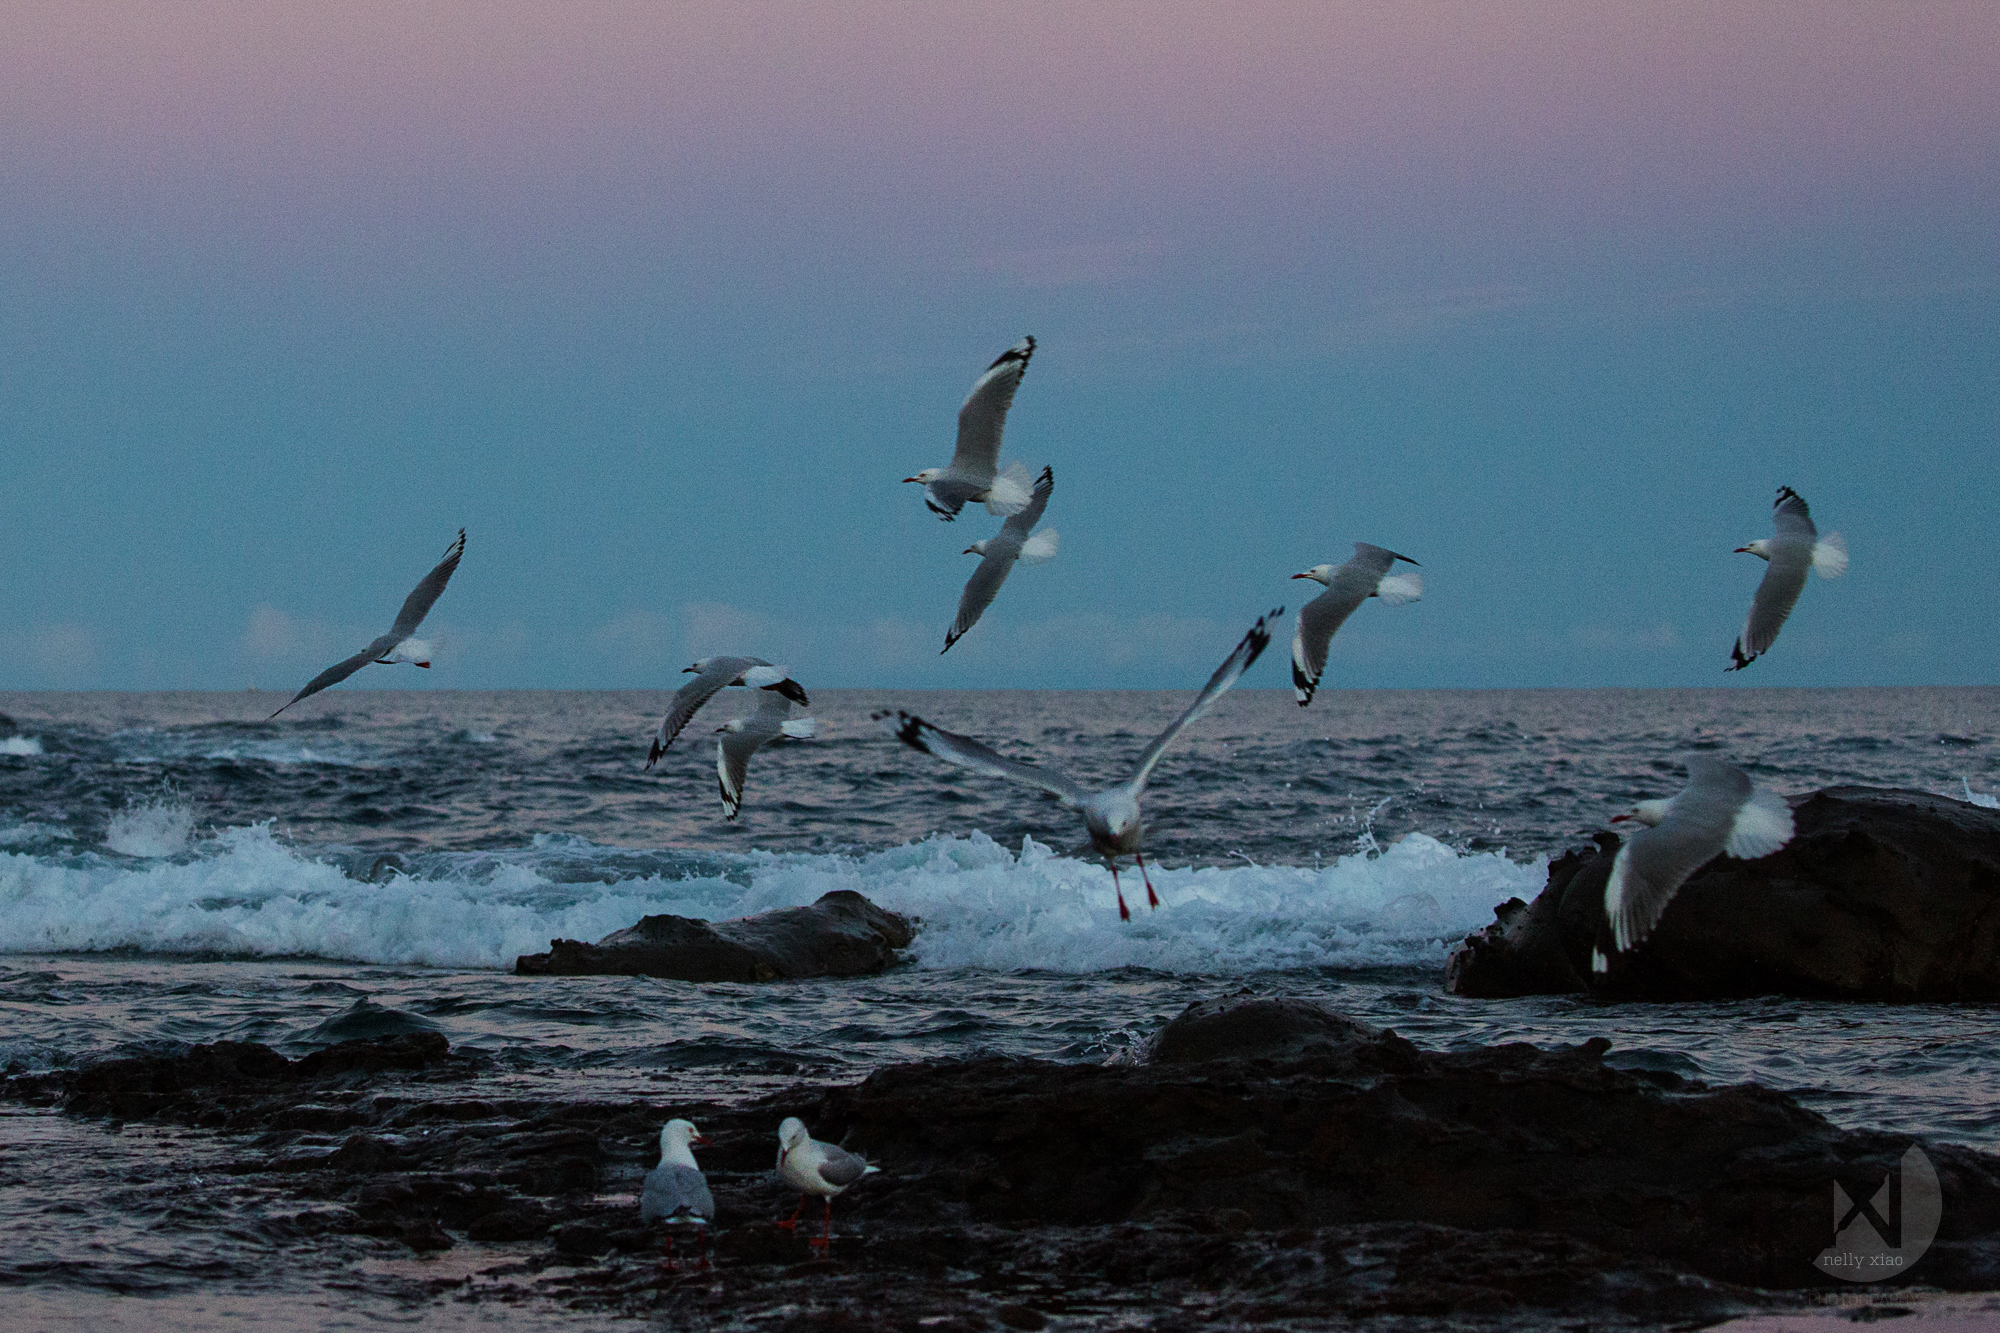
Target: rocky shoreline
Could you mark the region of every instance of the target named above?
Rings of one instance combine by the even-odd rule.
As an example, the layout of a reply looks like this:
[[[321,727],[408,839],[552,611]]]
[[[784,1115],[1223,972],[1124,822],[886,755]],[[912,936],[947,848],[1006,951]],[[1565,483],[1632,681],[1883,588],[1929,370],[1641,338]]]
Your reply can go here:
[[[680,1325],[786,1327],[1040,1327],[1053,1318],[1192,1326],[1425,1318],[1489,1327],[1559,1315],[1620,1324],[1700,1322],[1804,1301],[1831,1284],[1811,1263],[1830,1238],[1831,1183],[1879,1182],[1909,1141],[1837,1129],[1782,1094],[1751,1086],[1718,1089],[1605,1066],[1603,1041],[1552,1051],[1519,1044],[1440,1054],[1301,1001],[1240,996],[1192,1007],[1132,1063],[1088,1065],[994,1058],[888,1066],[856,1085],[805,1086],[735,1104],[669,1105],[493,1097],[485,1056],[452,1051],[439,1033],[421,1031],[343,1042],[294,1061],[258,1044],[227,1043],[4,1080],[0,1096],[84,1117],[196,1125],[239,1144],[230,1171],[288,1201],[283,1225],[301,1250],[493,1255],[483,1300],[547,1299]],[[667,1272],[632,1199],[668,1113],[694,1118],[712,1143],[700,1156],[720,1206],[712,1272]],[[1929,1146],[1945,1193],[1944,1225],[1911,1280],[1956,1291],[2000,1288],[2000,1158],[1966,1148]],[[772,1179],[776,1123],[795,1113],[820,1136],[866,1152],[884,1171],[836,1202],[830,1261],[772,1225],[794,1202]]]

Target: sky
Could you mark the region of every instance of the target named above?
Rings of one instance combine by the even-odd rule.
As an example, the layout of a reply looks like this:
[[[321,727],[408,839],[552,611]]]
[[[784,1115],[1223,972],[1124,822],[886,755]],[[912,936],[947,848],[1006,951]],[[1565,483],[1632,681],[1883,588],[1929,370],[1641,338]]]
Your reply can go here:
[[[1992,685],[2000,668],[2000,588],[1992,533],[2000,473],[2000,27],[1989,4],[1035,4],[115,3],[0,4],[0,689],[290,689],[380,632],[462,525],[466,558],[427,626],[441,640],[435,669],[372,668],[340,688],[660,688],[709,652],[756,653],[823,687],[1193,688],[1262,611],[1318,589],[1287,576],[1373,541],[1423,562],[1422,602],[1361,608],[1335,641],[1328,682],[1353,687]],[[1054,468],[1058,560],[1017,570],[979,626],[939,657],[985,513],[942,526],[900,477],[949,460],[958,404],[986,363],[1026,332],[1040,343],[1008,424],[1007,455]],[[1732,549],[1766,534],[1776,487],[1795,486],[1853,552],[1845,579],[1811,583],[1773,652],[1740,675],[1721,674],[1763,564]],[[1244,684],[1286,684],[1278,650]]]

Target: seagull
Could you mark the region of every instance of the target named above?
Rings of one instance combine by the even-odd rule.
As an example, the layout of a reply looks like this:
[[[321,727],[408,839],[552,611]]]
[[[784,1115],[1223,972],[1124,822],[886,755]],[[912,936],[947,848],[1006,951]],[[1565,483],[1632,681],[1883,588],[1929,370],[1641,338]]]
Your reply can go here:
[[[881,1170],[842,1148],[812,1139],[805,1125],[795,1117],[787,1117],[779,1127],[780,1150],[777,1159],[777,1171],[781,1181],[802,1191],[799,1204],[791,1218],[777,1222],[779,1228],[793,1232],[809,1196],[821,1195],[825,1208],[822,1237],[808,1240],[814,1248],[825,1249],[830,1243],[830,1200],[867,1175]]]
[[[1395,575],[1390,572],[1396,560],[1418,566],[1417,561],[1381,547],[1356,541],[1354,557],[1339,567],[1319,564],[1291,578],[1313,580],[1325,585],[1328,590],[1301,608],[1295,630],[1292,675],[1297,702],[1302,708],[1310,703],[1324,673],[1330,641],[1349,615],[1369,597],[1379,597],[1388,605],[1394,606],[1421,599],[1423,588],[1421,575],[1410,573]]]
[[[793,719],[788,716],[793,702],[786,696],[773,692],[761,692],[755,713],[746,718],[740,716],[717,729],[717,768],[721,797],[728,819],[733,821],[739,813],[750,758],[760,748],[779,738],[806,739],[815,735],[816,721],[809,717]]]
[[[651,745],[646,768],[652,767],[702,706],[721,689],[733,686],[745,686],[773,691],[796,703],[809,706],[809,698],[797,682],[789,678],[787,669],[754,657],[712,656],[697,661],[683,669],[683,674],[696,673],[696,678],[677,691]]]
[[[1748,861],[1772,854],[1790,842],[1794,833],[1793,813],[1781,795],[1755,787],[1746,772],[1717,759],[1699,755],[1687,759],[1688,785],[1672,798],[1642,801],[1612,822],[1634,821],[1646,826],[1626,840],[1615,857],[1605,890],[1605,911],[1610,952],[1618,954],[1637,946],[1650,934],[1683,882],[1720,854]],[[1602,937],[1592,952],[1592,972],[1607,973],[1609,961]]]
[[[1805,500],[1789,487],[1780,486],[1774,508],[1775,535],[1735,548],[1736,553],[1751,553],[1769,562],[1754,596],[1745,628],[1732,649],[1732,664],[1726,671],[1743,669],[1770,648],[1805,585],[1808,567],[1827,579],[1845,574],[1849,559],[1844,539],[1837,532],[1820,541]]]
[[[660,1163],[646,1177],[640,1206],[643,1222],[664,1224],[667,1266],[674,1267],[672,1227],[693,1226],[700,1240],[700,1262],[707,1265],[706,1242],[707,1228],[715,1217],[715,1206],[711,1191],[692,1154],[691,1145],[705,1145],[708,1141],[688,1119],[671,1119],[660,1133]]]
[[[370,663],[391,664],[409,662],[427,670],[431,664],[432,644],[411,638],[445,587],[459,563],[464,550],[465,533],[462,528],[438,565],[409,594],[391,629],[356,654],[326,669],[306,684],[292,699],[271,714],[272,719],[300,700],[342,681]]]
[[[1010,517],[1029,504],[1028,470],[1016,462],[1003,471],[996,471],[1006,415],[1037,343],[1030,335],[995,359],[975,384],[960,410],[957,444],[949,467],[928,468],[902,480],[923,484],[926,505],[945,521],[953,521],[967,501],[983,501],[991,514]]]
[[[963,590],[955,622],[946,635],[943,654],[976,623],[993,600],[1017,559],[1030,564],[1045,562],[1056,555],[1060,536],[1053,528],[1030,534],[1042,515],[1053,488],[1052,468],[1045,467],[1034,485],[1027,507],[1007,518],[994,538],[974,542],[961,554],[977,554],[984,557]]]
[[[1206,713],[1254,662],[1269,643],[1267,623],[1283,613],[1280,606],[1258,620],[1214,674],[1194,702],[1144,750],[1132,779],[1118,787],[1092,793],[1058,771],[1009,760],[972,738],[938,728],[923,719],[899,710],[878,712],[873,719],[885,723],[903,743],[946,761],[985,775],[1039,788],[1081,812],[1093,847],[1111,870],[1121,920],[1131,920],[1118,880],[1117,857],[1133,856],[1146,884],[1149,907],[1159,906],[1143,861],[1140,798],[1149,776],[1168,745],[1191,723]]]

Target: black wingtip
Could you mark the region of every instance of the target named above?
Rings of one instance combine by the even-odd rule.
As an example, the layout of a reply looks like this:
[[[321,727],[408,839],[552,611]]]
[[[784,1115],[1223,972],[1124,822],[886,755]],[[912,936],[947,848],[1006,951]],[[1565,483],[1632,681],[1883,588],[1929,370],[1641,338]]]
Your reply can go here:
[[[1021,346],[1011,347],[998,356],[988,367],[988,372],[1011,362],[1021,363],[1023,374],[1035,350],[1037,343],[1033,335],[1024,335]]]
[[[1295,662],[1292,669],[1292,676],[1295,689],[1301,696],[1297,701],[1300,707],[1308,706],[1315,693],[1317,682],[1305,676]]]
[[[761,688],[776,692],[785,698],[802,706],[810,706],[810,701],[806,693],[796,681],[787,678],[772,685]]]
[[[1782,484],[1778,489],[1774,506],[1782,503],[1789,498],[1801,498],[1793,488]]]
[[[1743,669],[1756,659],[1754,654],[1747,656],[1743,653],[1740,639],[1732,648],[1731,652],[1732,662],[1731,666],[1724,668],[1725,672]]]

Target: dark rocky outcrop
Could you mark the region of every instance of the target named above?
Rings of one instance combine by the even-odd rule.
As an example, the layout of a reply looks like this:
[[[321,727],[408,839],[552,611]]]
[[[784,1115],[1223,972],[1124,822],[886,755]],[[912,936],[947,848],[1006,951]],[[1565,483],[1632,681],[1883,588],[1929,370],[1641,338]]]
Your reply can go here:
[[[663,1271],[659,1235],[638,1223],[634,1191],[655,1158],[663,1107],[649,1099],[565,1101],[537,1089],[508,1101],[482,1099],[481,1065],[444,1052],[433,1033],[346,1044],[293,1062],[262,1047],[225,1043],[58,1074],[71,1112],[195,1121],[245,1136],[230,1188],[235,1209],[259,1189],[291,1201],[271,1210],[300,1258],[351,1259],[365,1243],[422,1252],[459,1244],[536,1244],[507,1254],[529,1283],[503,1299],[560,1297],[671,1327],[1032,1327],[1053,1315],[1170,1314],[1169,1327],[1323,1327],[1331,1319],[1445,1319],[1457,1327],[1542,1327],[1551,1313],[1600,1325],[1694,1323],[1801,1299],[1776,1293],[1828,1284],[1810,1261],[1829,1240],[1834,1181],[1871,1191],[1909,1145],[1905,1137],[1839,1130],[1784,1095],[1751,1086],[1717,1089],[1605,1066],[1603,1040],[1555,1051],[1519,1044],[1437,1053],[1304,1002],[1241,996],[1192,1007],[1164,1034],[1153,1061],[1100,1066],[994,1058],[889,1066],[855,1086],[801,1087],[735,1104],[673,1103],[708,1136],[700,1158],[718,1203],[714,1280]],[[1909,1276],[1946,1289],[1990,1287],[2000,1246],[2000,1158],[1965,1149],[1929,1147],[1944,1194],[1943,1229]],[[772,1180],[775,1124],[792,1114],[882,1166],[835,1204],[831,1264],[770,1224],[796,1201]]]
[[[1547,885],[1532,904],[1513,899],[1496,909],[1496,921],[1466,938],[1447,963],[1447,988],[1459,994],[1489,998],[1592,989],[1610,995],[1662,999],[1706,999],[1768,994],[1875,1000],[1991,1000],[2000,997],[2000,812],[1921,792],[1840,786],[1794,800],[1795,838],[1780,852],[1751,862],[1719,857],[1681,887],[1649,940],[1615,960],[1607,976],[1592,977],[1588,962],[1603,916],[1604,888],[1620,841],[1603,833],[1592,850],[1571,852],[1551,863]]]
[[[739,919],[713,923],[670,915],[650,916],[593,944],[553,939],[548,953],[520,956],[515,967],[518,975],[636,975],[699,982],[752,982],[813,977],[869,975],[884,970],[913,939],[912,927],[904,916],[882,910],[858,892],[837,889],[808,907],[778,909]]]

